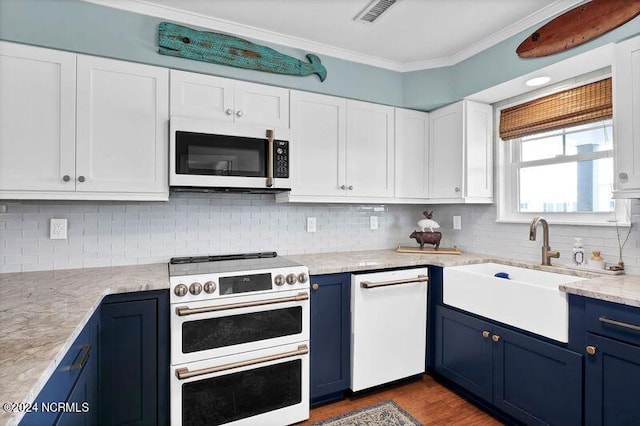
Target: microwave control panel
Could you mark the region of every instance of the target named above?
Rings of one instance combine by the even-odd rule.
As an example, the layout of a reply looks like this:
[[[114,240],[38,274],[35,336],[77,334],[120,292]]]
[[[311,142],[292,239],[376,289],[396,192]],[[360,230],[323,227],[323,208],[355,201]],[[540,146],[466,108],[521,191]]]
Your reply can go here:
[[[275,145],[274,164],[274,178],[289,178],[289,143],[290,142],[286,141],[274,140]]]

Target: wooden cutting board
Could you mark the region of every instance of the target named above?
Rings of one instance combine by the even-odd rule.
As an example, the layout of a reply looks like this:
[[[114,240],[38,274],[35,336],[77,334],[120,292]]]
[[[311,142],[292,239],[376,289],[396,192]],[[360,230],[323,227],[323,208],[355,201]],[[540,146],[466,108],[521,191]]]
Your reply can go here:
[[[396,251],[399,253],[425,254],[432,254],[439,255],[443,254],[452,255],[459,255],[461,254],[460,250],[456,247],[450,248],[440,247],[437,251],[432,247],[421,249],[417,247],[398,246]]]
[[[533,33],[519,45],[516,51],[520,58],[530,58],[541,57],[564,51],[589,41],[612,30],[629,21],[640,14],[640,0],[593,0],[587,3],[579,5],[548,22]]]

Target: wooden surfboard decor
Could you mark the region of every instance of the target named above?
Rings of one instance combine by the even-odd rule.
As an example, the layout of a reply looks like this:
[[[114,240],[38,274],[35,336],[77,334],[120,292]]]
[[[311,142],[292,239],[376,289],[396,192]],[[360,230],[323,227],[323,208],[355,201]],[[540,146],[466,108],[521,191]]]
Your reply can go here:
[[[560,15],[538,29],[520,44],[516,51],[519,57],[528,58],[543,57],[570,49],[589,41],[622,25],[640,14],[640,0],[593,0],[587,3],[582,4]]]
[[[158,53],[166,55],[236,67],[287,75],[304,76],[316,74],[322,82],[326,79],[327,73],[318,56],[311,54],[305,55],[309,62],[302,61],[291,56],[286,55],[268,47],[256,44],[240,38],[221,33],[202,31],[167,22],[159,23],[158,42],[159,48]]]

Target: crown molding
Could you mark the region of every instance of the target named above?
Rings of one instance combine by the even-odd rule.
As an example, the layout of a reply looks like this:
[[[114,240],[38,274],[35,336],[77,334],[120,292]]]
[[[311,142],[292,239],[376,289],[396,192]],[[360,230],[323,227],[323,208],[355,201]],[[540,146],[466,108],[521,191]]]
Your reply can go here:
[[[559,0],[451,56],[408,62],[400,62],[316,42],[311,40],[279,33],[175,8],[156,4],[143,0],[81,0],[85,2],[169,20],[244,37],[307,51],[398,72],[409,72],[454,65],[471,57],[478,53],[527,29],[571,8],[585,0]]]

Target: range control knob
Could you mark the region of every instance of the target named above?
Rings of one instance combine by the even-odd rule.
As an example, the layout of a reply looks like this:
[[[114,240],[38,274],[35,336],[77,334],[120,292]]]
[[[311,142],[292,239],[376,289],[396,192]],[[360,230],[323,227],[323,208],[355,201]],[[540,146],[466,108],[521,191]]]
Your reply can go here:
[[[288,274],[286,277],[286,282],[291,285],[295,284],[297,281],[297,276],[294,274]]]
[[[192,295],[196,295],[200,294],[202,290],[202,286],[200,283],[196,282],[195,282],[190,285],[189,290]]]
[[[285,279],[284,275],[280,274],[274,278],[274,281],[277,286],[281,286],[285,283]]]
[[[216,283],[212,281],[206,281],[203,287],[205,292],[209,294],[214,293],[216,289]]]
[[[178,284],[175,288],[174,290],[174,294],[179,297],[182,297],[186,295],[188,291],[188,289],[186,285],[184,284]]]
[[[308,280],[308,275],[305,273],[301,273],[297,275],[298,282],[299,282],[303,284],[307,282]]]

